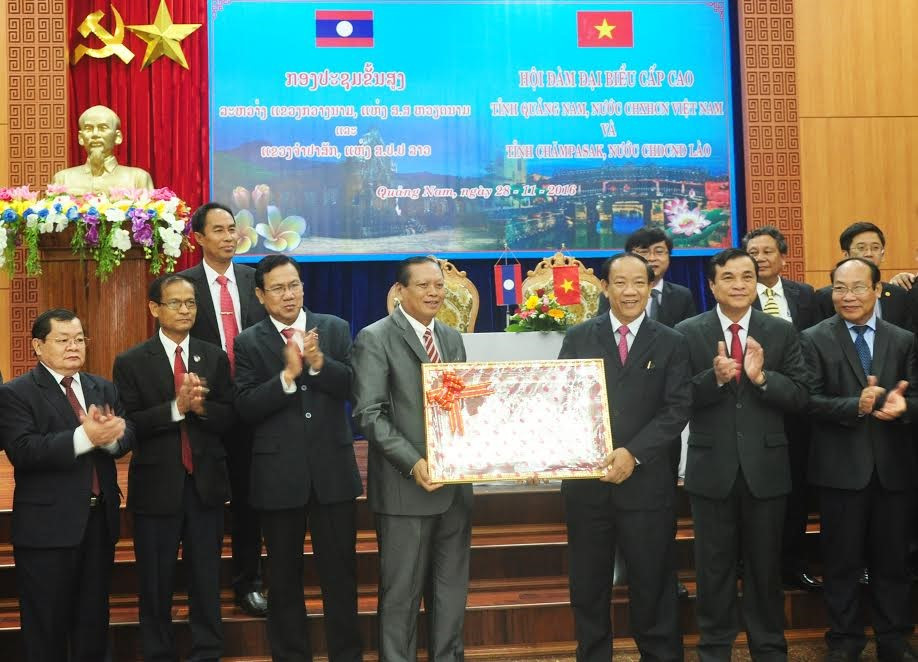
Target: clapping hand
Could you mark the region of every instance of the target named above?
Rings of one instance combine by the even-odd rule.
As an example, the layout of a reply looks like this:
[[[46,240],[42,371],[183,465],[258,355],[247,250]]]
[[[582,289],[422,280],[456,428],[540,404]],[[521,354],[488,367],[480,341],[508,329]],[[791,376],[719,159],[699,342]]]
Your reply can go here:
[[[314,372],[319,372],[324,364],[324,355],[321,350],[319,344],[319,336],[315,327],[305,334],[303,342],[303,358]]]
[[[721,341],[718,344],[718,353],[713,360],[713,368],[718,385],[723,385],[734,379],[739,369],[739,364],[731,358],[727,356],[725,342]]]
[[[126,426],[124,419],[115,415],[113,411],[109,405],[98,406],[93,404],[89,406],[88,411],[80,415],[80,422],[90,441],[95,446],[106,446],[120,439],[124,434]]]
[[[746,349],[743,361],[743,367],[750,380],[755,384],[760,385],[766,380],[763,372],[764,360],[764,351],[761,345],[753,337],[749,336],[746,342]]]
[[[883,388],[878,386],[877,377],[870,374],[867,378],[867,385],[862,391],[859,398],[858,407],[859,414],[862,416],[869,414],[874,410],[877,400],[883,396],[887,391]]]
[[[288,384],[293,384],[303,371],[303,356],[301,348],[302,340],[304,335],[302,331],[297,330],[291,338],[287,340],[284,352],[285,367],[283,373],[284,381]]]
[[[904,395],[909,385],[907,381],[899,381],[895,389],[888,393],[882,408],[872,411],[872,415],[879,420],[890,421],[895,419],[905,413],[907,407]]]

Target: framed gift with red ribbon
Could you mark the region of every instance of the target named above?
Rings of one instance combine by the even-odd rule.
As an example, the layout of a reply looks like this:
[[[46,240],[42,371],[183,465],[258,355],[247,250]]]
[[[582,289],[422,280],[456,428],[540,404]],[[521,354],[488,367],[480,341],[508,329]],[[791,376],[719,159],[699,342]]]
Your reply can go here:
[[[613,448],[610,416],[602,359],[448,363],[423,363],[423,377],[428,468],[432,482],[455,483],[598,477],[604,475],[603,461]]]

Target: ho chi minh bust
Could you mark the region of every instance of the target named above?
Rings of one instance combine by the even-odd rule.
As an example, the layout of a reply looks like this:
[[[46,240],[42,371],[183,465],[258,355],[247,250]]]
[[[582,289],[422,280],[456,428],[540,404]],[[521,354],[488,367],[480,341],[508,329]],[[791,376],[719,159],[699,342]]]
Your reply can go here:
[[[111,109],[105,106],[98,105],[89,108],[82,113],[79,119],[78,143],[87,151],[87,161],[82,165],[62,170],[54,175],[53,184],[66,186],[68,192],[73,194],[98,193],[107,193],[112,189],[154,189],[150,173],[140,168],[120,165],[113,154],[114,147],[122,143],[123,137],[120,128],[120,119]]]

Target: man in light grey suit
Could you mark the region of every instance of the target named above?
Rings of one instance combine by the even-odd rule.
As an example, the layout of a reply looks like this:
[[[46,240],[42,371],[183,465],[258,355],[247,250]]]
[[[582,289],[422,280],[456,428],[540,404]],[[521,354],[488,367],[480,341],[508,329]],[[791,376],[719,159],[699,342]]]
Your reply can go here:
[[[462,633],[468,586],[472,491],[471,485],[447,485],[430,483],[426,458],[421,364],[428,362],[465,362],[465,350],[459,333],[434,319],[444,299],[444,279],[438,263],[431,257],[412,257],[399,264],[396,293],[401,305],[392,314],[360,331],[354,344],[354,417],[361,432],[369,439],[368,501],[375,516],[380,558],[379,611],[379,649],[382,662],[416,660],[418,611],[423,591],[429,621],[428,654],[430,661],[463,660]]]

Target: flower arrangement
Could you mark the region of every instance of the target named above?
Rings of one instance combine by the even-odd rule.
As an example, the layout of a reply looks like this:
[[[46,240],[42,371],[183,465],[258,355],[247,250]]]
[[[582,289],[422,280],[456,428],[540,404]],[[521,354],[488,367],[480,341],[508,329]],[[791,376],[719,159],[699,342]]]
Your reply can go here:
[[[546,331],[563,331],[571,325],[571,316],[562,306],[557,303],[554,293],[548,293],[540,287],[535,294],[529,296],[510,318],[506,331],[511,332]]]
[[[142,249],[153,274],[172,271],[183,250],[194,250],[188,240],[190,212],[186,204],[167,188],[148,190],[113,189],[107,194],[72,195],[62,186],[50,185],[44,197],[26,187],[0,188],[0,267],[5,266],[11,275],[15,270],[15,255],[17,244],[26,248],[25,273],[31,277],[42,273],[39,255],[39,237],[44,234],[60,233],[72,227],[71,249],[82,258],[96,261],[96,275],[104,281],[121,262],[126,252],[135,246]]]

